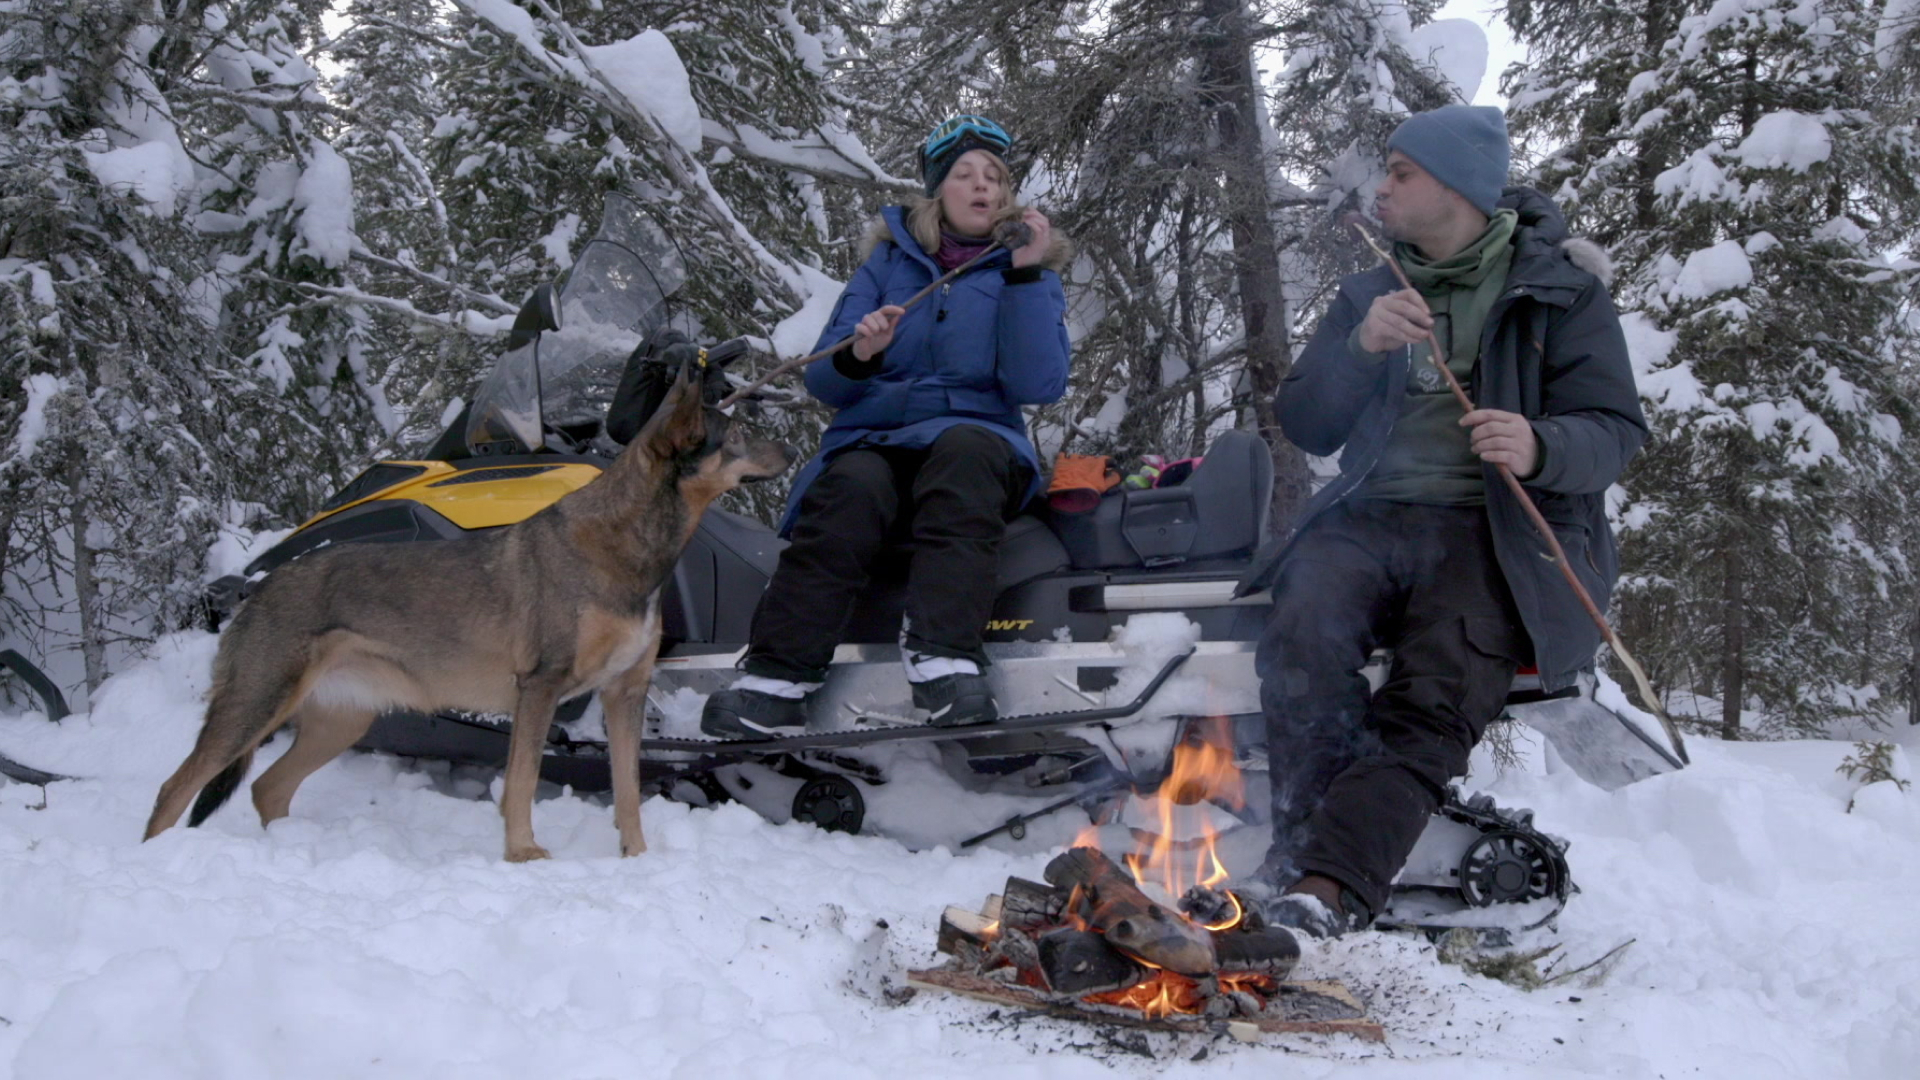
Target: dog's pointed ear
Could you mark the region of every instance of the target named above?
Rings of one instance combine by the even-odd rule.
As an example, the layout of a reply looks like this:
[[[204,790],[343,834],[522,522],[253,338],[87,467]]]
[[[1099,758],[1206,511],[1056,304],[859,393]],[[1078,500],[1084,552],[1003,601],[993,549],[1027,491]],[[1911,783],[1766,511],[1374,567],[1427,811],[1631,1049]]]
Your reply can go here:
[[[703,444],[707,437],[700,380],[690,377],[690,370],[695,359],[693,355],[684,358],[663,402],[646,433],[649,451],[662,458],[672,457]]]

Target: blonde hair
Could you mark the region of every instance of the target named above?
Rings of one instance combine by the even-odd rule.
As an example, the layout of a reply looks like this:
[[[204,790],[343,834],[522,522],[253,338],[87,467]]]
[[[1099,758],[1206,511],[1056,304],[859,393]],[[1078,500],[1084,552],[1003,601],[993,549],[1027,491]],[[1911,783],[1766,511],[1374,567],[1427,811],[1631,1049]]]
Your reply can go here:
[[[909,232],[924,251],[930,254],[940,250],[942,228],[947,224],[938,194],[932,197],[916,196],[910,200],[906,219]],[[1000,174],[1001,204],[996,210],[993,222],[995,226],[1005,221],[1020,219],[1025,209],[1014,202],[1011,172],[1005,161],[991,151],[978,149],[998,167]]]

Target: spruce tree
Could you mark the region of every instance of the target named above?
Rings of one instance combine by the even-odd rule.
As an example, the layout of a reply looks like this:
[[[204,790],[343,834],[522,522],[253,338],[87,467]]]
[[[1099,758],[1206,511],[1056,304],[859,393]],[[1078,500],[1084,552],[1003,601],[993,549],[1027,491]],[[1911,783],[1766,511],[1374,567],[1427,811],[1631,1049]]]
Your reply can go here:
[[[1650,1],[1604,9],[1517,2],[1509,7],[1514,27],[1537,59],[1510,84],[1516,125],[1543,154],[1539,177],[1573,209],[1575,223],[1611,244],[1621,266],[1617,288],[1654,434],[1617,497],[1625,570],[1618,597],[1628,640],[1644,642],[1658,681],[1718,702],[1720,732],[1813,730],[1842,715],[1878,715],[1885,705],[1860,676],[1888,667],[1887,635],[1860,633],[1863,613],[1908,575],[1888,523],[1911,517],[1899,483],[1913,414],[1893,379],[1912,332],[1900,317],[1904,280],[1878,253],[1912,240],[1914,147],[1871,106],[1885,95],[1887,72],[1873,62],[1875,4],[1849,2],[1715,4]]]
[[[220,253],[196,211],[207,188],[227,181],[194,157],[206,145],[186,121],[198,101],[236,98],[173,62],[200,64],[208,55],[199,25],[220,23],[219,12],[206,5],[191,26],[164,19],[149,4],[105,0],[85,4],[17,3],[0,14],[0,88],[0,283],[0,385],[8,390],[0,438],[4,459],[7,629],[40,655],[76,648],[88,687],[98,686],[115,651],[186,620],[199,589],[204,552],[237,496],[241,462],[260,457],[260,435],[294,407],[224,345],[222,291],[210,273]]]

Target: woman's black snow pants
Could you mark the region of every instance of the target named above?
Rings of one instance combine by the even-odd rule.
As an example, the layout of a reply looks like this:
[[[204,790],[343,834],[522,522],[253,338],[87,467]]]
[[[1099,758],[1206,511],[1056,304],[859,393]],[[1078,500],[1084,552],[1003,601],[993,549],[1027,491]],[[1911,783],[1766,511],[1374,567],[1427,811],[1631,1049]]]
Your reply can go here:
[[[1005,439],[986,427],[964,424],[947,429],[925,450],[863,445],[836,455],[804,493],[790,540],[753,617],[750,646],[742,666],[750,674],[801,682],[821,682],[875,561],[887,543],[907,538],[912,543],[907,600],[908,648],[920,654],[968,658],[984,665],[983,637],[995,597],[999,548],[1007,523],[1025,504],[1033,473]]]

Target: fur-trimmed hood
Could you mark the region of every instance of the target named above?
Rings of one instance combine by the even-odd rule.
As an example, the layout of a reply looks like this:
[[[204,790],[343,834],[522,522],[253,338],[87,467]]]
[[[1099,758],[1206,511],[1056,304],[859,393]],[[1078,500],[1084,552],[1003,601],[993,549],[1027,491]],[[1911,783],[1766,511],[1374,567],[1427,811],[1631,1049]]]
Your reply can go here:
[[[1553,247],[1564,253],[1572,265],[1598,278],[1603,286],[1611,286],[1614,270],[1612,260],[1604,247],[1589,238],[1571,236],[1564,217],[1556,204],[1546,195],[1530,187],[1512,186],[1504,190],[1497,206],[1517,211],[1519,231],[1515,239],[1517,261],[1530,255],[1547,256]]]
[[[1073,259],[1075,250],[1071,240],[1056,227],[1052,232],[1048,248],[1040,263],[1042,267],[1062,274]],[[898,241],[885,216],[875,215],[862,237],[859,251],[863,260],[882,243]],[[901,215],[904,221],[910,208],[901,207]]]
[[[1560,243],[1561,249],[1565,251],[1575,265],[1591,273],[1600,280],[1602,284],[1610,287],[1614,276],[1614,265],[1609,252],[1597,242],[1586,237],[1570,237]]]

